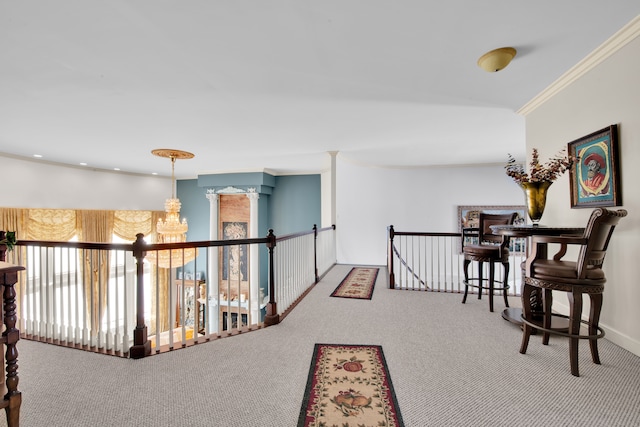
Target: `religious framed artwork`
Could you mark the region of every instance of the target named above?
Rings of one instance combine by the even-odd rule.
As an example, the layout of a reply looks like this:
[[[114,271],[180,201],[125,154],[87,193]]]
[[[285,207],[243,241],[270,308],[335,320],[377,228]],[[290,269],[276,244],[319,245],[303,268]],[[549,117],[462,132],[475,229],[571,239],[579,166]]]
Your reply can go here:
[[[571,208],[583,208],[617,206],[622,205],[619,165],[617,126],[614,124],[568,143],[568,154],[576,160],[570,169]]]
[[[241,282],[248,280],[247,264],[248,247],[245,243],[240,245],[224,246],[223,254],[222,277],[223,280],[229,280]],[[248,224],[245,222],[236,221],[232,222],[223,222],[223,240],[231,240],[246,239],[248,234]]]
[[[516,205],[514,206],[458,206],[458,231],[461,235],[461,242],[459,250],[462,252],[462,246],[469,244],[477,244],[479,220],[479,216],[480,212],[495,214],[507,214],[515,211],[517,215],[513,225],[522,225],[526,224],[527,214],[527,208],[523,205]],[[524,252],[524,246],[520,239],[511,239],[510,244],[510,252]]]

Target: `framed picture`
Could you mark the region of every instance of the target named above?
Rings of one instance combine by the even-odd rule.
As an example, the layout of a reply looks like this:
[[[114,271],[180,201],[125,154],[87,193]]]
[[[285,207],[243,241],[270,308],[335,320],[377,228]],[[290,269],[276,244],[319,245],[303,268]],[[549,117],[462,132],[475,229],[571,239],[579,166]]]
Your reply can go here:
[[[570,170],[570,180],[571,208],[580,208],[618,206],[622,204],[620,181],[618,147],[617,126],[615,124],[568,143],[568,154],[576,159]]]
[[[479,216],[480,212],[495,214],[502,214],[516,212],[517,215],[513,225],[522,225],[526,224],[527,212],[526,206],[517,205],[515,206],[458,206],[458,231],[462,236],[460,250],[462,253],[462,246],[468,244],[477,244],[477,232],[469,229],[477,229],[479,225]],[[524,252],[524,248],[519,241],[521,239],[511,239],[510,251],[515,252]]]
[[[230,280],[244,281],[248,280],[247,262],[248,246],[245,244],[241,245],[229,246],[224,246],[223,253],[223,271],[222,280]],[[248,234],[248,222],[223,222],[223,240],[246,239]]]

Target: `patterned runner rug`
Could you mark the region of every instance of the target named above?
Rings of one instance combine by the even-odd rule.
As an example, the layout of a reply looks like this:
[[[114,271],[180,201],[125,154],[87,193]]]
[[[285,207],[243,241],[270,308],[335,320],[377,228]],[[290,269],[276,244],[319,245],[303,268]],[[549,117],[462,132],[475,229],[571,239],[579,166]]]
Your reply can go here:
[[[381,346],[363,345],[316,344],[299,419],[298,427],[354,427],[358,426],[367,427],[404,427]]]
[[[371,299],[379,268],[368,268],[354,267],[333,292],[330,296],[335,297],[362,299]]]

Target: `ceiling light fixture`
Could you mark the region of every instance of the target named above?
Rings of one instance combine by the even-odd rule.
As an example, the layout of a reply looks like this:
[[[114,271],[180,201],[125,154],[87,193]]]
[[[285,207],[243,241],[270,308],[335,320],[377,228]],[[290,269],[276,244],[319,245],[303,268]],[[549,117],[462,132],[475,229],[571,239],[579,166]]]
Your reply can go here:
[[[508,66],[511,61],[515,56],[517,52],[513,47],[504,47],[502,48],[495,49],[486,53],[479,58],[477,63],[479,67],[488,72],[496,72],[501,70]]]
[[[181,203],[176,196],[175,161],[178,159],[190,159],[194,157],[194,154],[184,151],[172,149],[157,149],[152,151],[152,154],[161,157],[171,159],[172,171],[171,177],[172,185],[172,189],[171,198],[165,200],[165,207],[166,215],[164,220],[159,219],[156,226],[156,243],[175,243],[186,242],[186,234],[188,230],[187,219],[180,220],[180,213]],[[193,260],[197,254],[196,248],[186,248],[184,249],[163,250],[147,252],[147,259],[152,263],[164,268],[175,268],[183,265]]]

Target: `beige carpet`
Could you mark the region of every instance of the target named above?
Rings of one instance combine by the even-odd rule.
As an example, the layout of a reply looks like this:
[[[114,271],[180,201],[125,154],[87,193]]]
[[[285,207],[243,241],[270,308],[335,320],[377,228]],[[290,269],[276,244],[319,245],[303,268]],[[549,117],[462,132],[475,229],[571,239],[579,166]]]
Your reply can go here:
[[[309,371],[310,357],[316,343],[369,344],[382,346],[404,423],[408,427],[443,426],[640,426],[640,358],[604,339],[600,341],[601,366],[591,363],[587,342],[580,344],[580,378],[570,375],[567,340],[553,337],[548,347],[540,344],[539,338],[533,337],[526,355],[519,354],[521,330],[500,318],[500,305],[490,314],[486,300],[471,299],[462,305],[460,294],[391,290],[387,288],[385,268],[381,268],[372,300],[366,301],[328,297],[353,266],[340,265],[333,268],[280,325],[139,360],[128,360],[22,340],[18,343],[20,388],[23,393],[22,427],[128,426],[289,427],[297,424]],[[520,302],[514,298],[509,302],[516,307]]]

